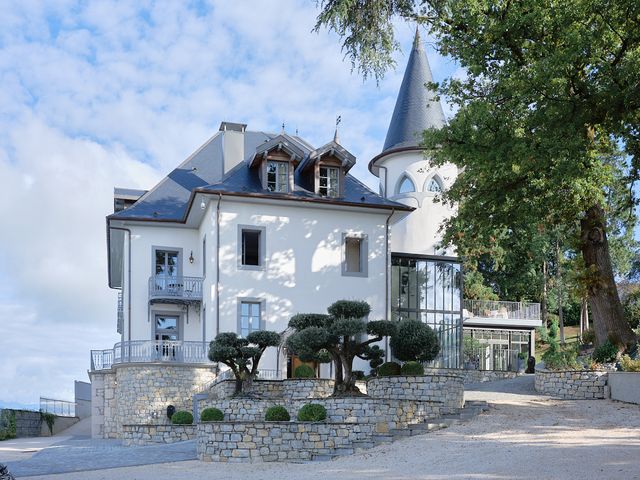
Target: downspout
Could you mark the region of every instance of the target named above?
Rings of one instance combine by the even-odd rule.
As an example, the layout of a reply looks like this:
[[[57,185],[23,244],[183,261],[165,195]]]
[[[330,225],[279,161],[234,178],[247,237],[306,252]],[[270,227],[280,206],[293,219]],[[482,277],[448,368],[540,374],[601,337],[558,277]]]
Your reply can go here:
[[[109,225],[108,228],[111,230],[119,230],[128,233],[127,254],[127,325],[127,332],[128,336],[127,345],[127,359],[130,363],[131,351],[131,230],[123,227],[113,227]],[[110,232],[109,234],[109,242],[110,240]]]
[[[395,212],[395,208],[393,208],[385,223],[385,290],[386,288],[385,297],[385,314],[388,320],[390,317],[390,297],[391,291],[389,279],[389,272],[391,268],[389,254],[389,225],[391,218]],[[387,361],[389,361],[389,341],[388,336],[385,339],[385,356]],[[385,173],[385,184],[386,182],[386,171]],[[385,190],[385,196],[386,194],[386,188]]]
[[[220,310],[219,291],[219,286],[220,264],[219,260],[220,250],[220,206],[222,198],[222,194],[220,192],[218,195],[218,200],[216,210],[216,281],[215,286],[216,308],[216,336],[220,333],[219,330]]]

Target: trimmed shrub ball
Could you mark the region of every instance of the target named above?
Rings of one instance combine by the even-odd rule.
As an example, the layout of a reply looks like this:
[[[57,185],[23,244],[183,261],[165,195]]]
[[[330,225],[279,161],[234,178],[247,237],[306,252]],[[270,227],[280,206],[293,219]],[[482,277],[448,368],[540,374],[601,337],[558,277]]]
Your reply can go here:
[[[386,376],[401,375],[401,367],[398,363],[394,362],[384,362],[378,369],[378,376]]]
[[[200,417],[201,421],[205,422],[212,421],[224,421],[224,415],[222,411],[216,408],[209,408],[205,408],[202,412]]]
[[[410,361],[403,364],[401,368],[401,374],[409,376],[420,376],[424,375],[424,368],[422,364],[414,361]]]
[[[616,361],[615,360],[619,349],[608,340],[607,341],[595,348],[594,352],[592,354],[592,358],[595,362],[600,363],[604,363]]]
[[[307,422],[317,422],[325,420],[327,416],[326,410],[324,406],[320,404],[305,404],[299,411],[297,417],[298,421]]]
[[[278,406],[273,406],[267,409],[265,415],[265,421],[290,421],[290,416],[288,412],[285,407],[276,405]]]
[[[294,378],[315,378],[315,373],[314,369],[310,366],[306,364],[300,364],[294,371]]]
[[[185,411],[178,411],[173,414],[171,418],[171,422],[178,425],[191,424],[193,423],[193,416],[191,412]]]

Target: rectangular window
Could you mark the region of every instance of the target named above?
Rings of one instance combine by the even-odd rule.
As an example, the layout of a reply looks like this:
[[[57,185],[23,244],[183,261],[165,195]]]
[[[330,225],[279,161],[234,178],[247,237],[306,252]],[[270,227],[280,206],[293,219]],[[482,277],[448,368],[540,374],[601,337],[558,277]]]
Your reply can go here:
[[[287,162],[275,161],[267,161],[267,187],[268,191],[285,193],[289,191],[289,174],[288,169],[289,165]]]
[[[345,276],[359,276],[366,277],[368,274],[368,247],[366,235],[349,235],[343,234],[343,251],[342,274]]]
[[[264,268],[265,264],[265,239],[266,231],[264,227],[251,226],[247,225],[238,225],[238,266],[240,269],[259,270]]]
[[[339,197],[339,168],[335,167],[321,167],[319,169],[319,194],[323,196],[334,197]]]
[[[261,303],[256,301],[241,301],[240,304],[239,332],[240,336],[245,337],[254,331],[257,331],[261,329]]]
[[[159,276],[170,277],[176,277],[180,274],[178,272],[179,262],[179,252],[175,251],[155,250],[155,274]]]

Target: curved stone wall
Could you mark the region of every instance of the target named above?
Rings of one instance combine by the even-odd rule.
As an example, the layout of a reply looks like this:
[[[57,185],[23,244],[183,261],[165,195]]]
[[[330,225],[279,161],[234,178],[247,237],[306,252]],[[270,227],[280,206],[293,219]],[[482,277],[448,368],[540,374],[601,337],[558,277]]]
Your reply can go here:
[[[605,389],[607,382],[607,371],[562,371],[536,370],[535,375],[535,390],[546,395],[567,399],[602,399],[606,398]]]
[[[333,394],[334,384],[334,380],[330,379],[287,379],[282,381],[283,389],[283,398],[293,400],[313,398],[326,398]]]
[[[456,369],[434,368],[425,368],[425,374],[436,374],[440,375],[444,374],[449,375],[456,375],[462,377],[463,383],[464,385],[476,383],[481,383],[514,378],[517,376],[517,372],[507,371],[475,370],[471,369]]]
[[[138,445],[167,444],[194,439],[196,435],[196,425],[174,425],[170,424],[166,425],[151,425],[138,424],[134,425],[122,425],[122,441],[125,446]]]
[[[120,432],[123,424],[148,424],[161,425],[170,423],[166,413],[167,405],[175,405],[176,411],[183,410],[192,411],[192,396],[201,391],[203,387],[215,379],[214,367],[183,364],[177,365],[163,363],[161,364],[131,364],[116,367],[116,386],[115,390],[116,410],[116,421]]]
[[[441,403],[443,408],[453,410],[464,407],[464,390],[462,378],[458,375],[444,374],[413,376],[397,376],[379,377],[371,379],[367,382],[367,392],[370,397],[380,399],[414,400],[427,401]]]

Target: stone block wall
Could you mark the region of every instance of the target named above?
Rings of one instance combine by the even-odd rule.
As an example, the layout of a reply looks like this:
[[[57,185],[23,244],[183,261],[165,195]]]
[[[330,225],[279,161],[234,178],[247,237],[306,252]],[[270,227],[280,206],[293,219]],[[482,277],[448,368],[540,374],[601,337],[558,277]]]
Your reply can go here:
[[[122,425],[122,438],[124,446],[137,445],[166,444],[194,439],[196,436],[196,425],[145,425],[141,424],[129,425]]]
[[[299,399],[329,397],[333,392],[334,381],[331,379],[286,379],[284,380],[254,380],[252,387],[252,392],[258,397],[265,399]],[[209,393],[210,398],[215,399],[223,399],[232,397],[235,392],[235,380],[226,380],[211,386]]]
[[[15,414],[16,434],[16,438],[27,437],[36,437],[40,436],[42,429],[42,421],[40,412],[23,410],[14,410]]]
[[[367,382],[367,389],[369,397],[380,399],[417,400],[434,402],[442,404],[443,408],[453,410],[464,407],[464,389],[462,379],[459,375],[439,374],[437,375],[411,376],[393,376],[373,378]]]
[[[535,375],[535,390],[541,393],[552,396],[567,399],[601,399],[606,398],[605,389],[607,382],[607,372],[603,371],[558,371],[536,370]]]
[[[465,385],[477,383],[491,382],[492,381],[516,378],[517,372],[505,371],[475,370],[467,369],[455,369],[433,368],[425,368],[425,374],[434,374],[436,375],[441,374],[456,375],[462,377],[463,383]]]
[[[197,443],[197,452],[199,460],[209,462],[258,462],[311,460],[313,454],[326,455],[338,452],[342,449],[350,449],[354,441],[365,440],[374,433],[373,424],[278,422],[244,422],[238,423],[216,422],[198,424]]]

